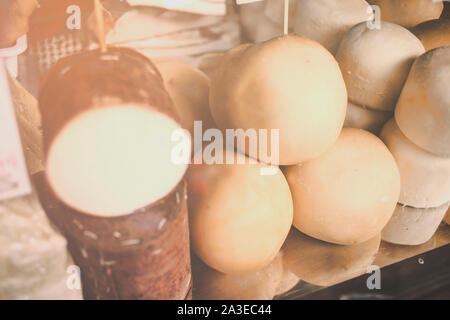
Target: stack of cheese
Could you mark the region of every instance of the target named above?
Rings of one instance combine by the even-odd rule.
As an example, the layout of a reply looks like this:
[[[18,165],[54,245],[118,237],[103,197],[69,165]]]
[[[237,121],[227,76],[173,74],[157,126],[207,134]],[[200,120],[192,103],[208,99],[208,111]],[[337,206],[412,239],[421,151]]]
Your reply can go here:
[[[238,143],[234,150],[215,148],[215,152],[219,152],[221,161],[236,160],[231,163],[210,162],[191,166],[189,174],[189,209],[193,250],[205,264],[213,268],[219,282],[229,279],[233,286],[247,278],[251,284],[256,274],[267,275],[273,267],[281,249],[283,272],[277,293],[290,288],[300,279],[319,285],[329,285],[362,273],[373,260],[380,244],[380,233],[392,215],[400,193],[400,177],[394,158],[381,140],[369,132],[358,129],[342,129],[347,107],[347,94],[344,79],[336,61],[329,51],[316,41],[294,35],[288,35],[252,45],[241,45],[220,56],[213,57],[210,61],[220,61],[212,68],[209,98],[211,115],[220,132],[242,129],[243,134],[257,139],[258,145],[256,149]],[[332,252],[338,262],[331,276],[326,261]],[[306,235],[301,235],[296,231],[287,239],[291,224]],[[274,170],[268,176],[261,173],[268,167]],[[279,130],[279,139],[270,134],[272,130]],[[209,281],[201,290],[213,290]],[[283,172],[275,166],[284,165]],[[297,259],[299,252],[303,253],[302,259]]]
[[[427,52],[419,57],[413,64],[407,80],[399,98],[395,111],[395,119],[390,120],[382,130],[381,137],[396,159],[401,175],[401,192],[399,202],[393,217],[382,233],[383,240],[397,244],[414,245],[423,243],[430,239],[444,217],[449,206],[450,196],[450,96],[448,90],[448,84],[450,80],[450,46],[444,46]]]
[[[336,54],[336,58],[340,65],[346,83],[349,96],[348,110],[346,116],[345,127],[352,127],[361,128],[378,134],[385,122],[392,116],[395,105],[414,59],[425,52],[423,45],[412,33],[405,28],[388,22],[381,22],[380,29],[372,29],[367,26],[366,22],[362,22],[349,30],[342,39]]]
[[[73,264],[72,260],[67,251],[65,239],[53,229],[40,205],[38,198],[34,192],[29,195],[0,202],[0,224],[2,231],[0,235],[0,299],[82,299],[81,290],[76,285],[80,283],[79,274],[75,273],[67,273],[67,267]],[[15,80],[10,77],[10,87],[14,104],[29,174],[31,175],[42,170],[42,136],[40,130],[40,116],[37,106],[37,101]]]
[[[284,267],[282,254],[278,252],[292,223],[292,201],[288,186],[280,170],[276,168],[274,177],[260,177],[260,170],[265,167],[259,164],[233,165],[226,166],[206,164],[193,166],[189,173],[189,206],[191,218],[191,229],[197,253],[208,265],[194,256],[192,264],[195,284],[193,294],[194,299],[269,299],[292,288],[300,279]],[[202,133],[209,129],[217,130],[209,109],[210,79],[202,72],[185,63],[178,61],[163,61],[156,64],[180,116],[182,125],[194,137],[195,130],[193,126],[194,121],[201,121]],[[222,55],[214,55],[207,63],[214,69]],[[225,155],[242,159],[248,162],[248,158],[229,150]],[[261,245],[261,240],[266,236],[265,245]],[[210,247],[221,246],[220,250]],[[270,199],[274,192],[277,197]],[[240,247],[243,252],[235,252]],[[241,226],[247,225],[244,231]],[[261,201],[260,195],[266,200]],[[197,156],[202,150],[197,150]],[[201,207],[207,205],[212,207]]]

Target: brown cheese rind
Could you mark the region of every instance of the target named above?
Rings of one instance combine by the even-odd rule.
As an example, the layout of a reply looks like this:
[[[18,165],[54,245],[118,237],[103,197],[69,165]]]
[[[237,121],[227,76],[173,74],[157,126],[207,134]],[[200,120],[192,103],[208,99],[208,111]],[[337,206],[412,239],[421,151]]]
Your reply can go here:
[[[42,116],[42,122],[44,133],[44,142],[45,152],[48,153],[53,140],[67,123],[82,112],[95,108],[107,107],[113,103],[128,104],[140,104],[154,109],[179,122],[171,100],[164,87],[160,73],[149,59],[130,49],[124,48],[109,48],[108,52],[90,51],[76,55],[60,60],[50,72],[44,81],[39,94],[39,105]]]
[[[84,295],[85,299],[184,299],[188,294],[191,284],[191,275],[186,198],[186,185],[183,181],[166,197],[127,216],[113,217],[99,217],[82,213],[72,209],[57,199],[47,182],[43,171],[33,176],[43,207],[51,221],[58,227],[68,240],[69,248],[75,262],[80,267]]]
[[[48,173],[41,172],[34,177],[43,207],[50,219],[68,239],[68,246],[76,264],[80,267],[84,295],[86,299],[184,299],[189,295],[191,279],[188,220],[187,222],[186,188],[183,178],[162,198],[128,214],[114,217],[103,217],[85,213],[70,207],[58,198],[48,179]],[[67,124],[82,113],[116,104],[127,105],[138,105],[160,113],[179,123],[173,104],[164,87],[160,73],[147,58],[132,50],[123,48],[109,48],[108,52],[90,51],[61,60],[50,72],[41,88],[39,99],[43,125],[45,156],[47,158],[53,142],[57,139],[60,132]]]

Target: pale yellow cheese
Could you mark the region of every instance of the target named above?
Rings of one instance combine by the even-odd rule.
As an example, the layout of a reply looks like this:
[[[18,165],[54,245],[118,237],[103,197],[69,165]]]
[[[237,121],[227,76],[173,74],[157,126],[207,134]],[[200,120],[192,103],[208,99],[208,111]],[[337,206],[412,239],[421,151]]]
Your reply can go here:
[[[314,238],[333,243],[350,245],[364,242],[379,234],[392,215],[399,197],[400,187],[400,176],[397,166],[393,157],[381,140],[374,135],[361,129],[345,128],[334,146],[320,157],[301,165],[291,166],[284,171],[291,190],[294,206],[294,226],[302,232]]]
[[[241,274],[259,270],[267,266],[272,261],[279,251],[287,235],[292,223],[292,200],[288,185],[281,171],[277,169],[273,175],[261,175],[262,164],[250,164],[247,157],[235,154],[236,158],[244,160],[247,164],[204,164],[191,166],[188,176],[188,187],[190,194],[188,198],[192,249],[207,264],[211,267],[226,274]],[[226,151],[226,154],[234,155],[233,151]]]
[[[296,164],[315,158],[330,148],[337,138],[343,125],[347,103],[346,88],[338,65],[331,54],[317,42],[294,35],[288,35],[265,42],[251,45],[243,45],[228,52],[222,60],[212,79],[210,95],[210,105],[212,116],[220,129],[264,129],[268,137],[268,146],[278,141],[271,141],[271,130],[279,130],[279,164],[284,165]]]

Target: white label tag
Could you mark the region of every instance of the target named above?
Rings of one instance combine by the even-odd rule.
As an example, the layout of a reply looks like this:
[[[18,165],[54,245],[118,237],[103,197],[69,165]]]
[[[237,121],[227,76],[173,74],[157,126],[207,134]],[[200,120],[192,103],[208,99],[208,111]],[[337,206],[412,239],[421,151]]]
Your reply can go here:
[[[0,59],[0,200],[5,200],[11,198],[25,195],[31,193],[31,187],[25,161],[17,124],[13,105],[5,67],[4,63]]]
[[[165,8],[170,10],[174,10],[187,12],[205,15],[226,15],[226,0],[126,0],[132,6],[136,6],[140,5],[147,6],[152,6]]]

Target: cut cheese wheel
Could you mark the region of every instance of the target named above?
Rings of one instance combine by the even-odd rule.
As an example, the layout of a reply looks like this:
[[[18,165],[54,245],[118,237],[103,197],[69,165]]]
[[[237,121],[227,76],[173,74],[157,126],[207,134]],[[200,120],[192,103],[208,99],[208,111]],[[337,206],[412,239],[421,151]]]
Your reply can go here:
[[[240,7],[240,20],[245,37],[249,40],[256,43],[266,41],[273,38],[281,36],[283,33],[283,26],[277,23],[270,19],[264,14],[265,8],[265,2],[253,2],[255,3],[243,4]]]
[[[450,46],[446,46],[431,50],[419,57],[415,62],[412,67],[407,80],[398,101],[395,113],[396,122],[403,133],[413,142],[424,149],[440,156],[446,157],[450,157],[450,92],[447,87],[450,82]]]
[[[211,267],[226,274],[240,274],[259,270],[267,266],[277,254],[283,243],[288,233],[292,223],[292,200],[288,185],[283,175],[279,169],[272,175],[261,175],[261,170],[264,166],[260,164],[250,164],[248,157],[227,150],[224,154],[235,158],[235,164],[204,164],[191,166],[188,174],[190,195],[188,200],[191,232],[191,240],[194,251],[203,261]],[[240,164],[236,162],[241,160],[246,164]]]
[[[443,10],[443,1],[421,0],[367,0],[370,4],[379,6],[381,13],[381,20],[398,24],[408,28],[414,27],[416,25],[425,21],[439,18]]]
[[[222,129],[258,130],[258,137],[263,141],[261,133],[265,133],[268,139],[260,144],[267,150],[272,150],[272,145],[279,150],[279,163],[283,165],[295,164],[315,158],[327,150],[336,141],[344,122],[347,100],[346,88],[338,65],[331,54],[317,42],[293,35],[289,35],[258,44],[240,46],[227,53],[211,81],[210,102],[211,113],[217,125]],[[273,130],[279,130],[279,141],[272,141],[271,137]],[[257,157],[261,160],[261,150]]]
[[[196,300],[271,300],[275,296],[276,290],[280,283],[283,272],[283,266],[281,256],[277,255],[269,265],[260,270],[248,273],[237,275],[228,275],[217,271],[204,264],[201,260],[194,256],[192,258],[193,275],[194,279],[193,298]]]
[[[435,48],[447,45],[450,45],[450,19],[435,19],[428,21],[424,22],[418,25],[411,30],[421,41],[427,51],[431,50]]]
[[[177,165],[172,160],[172,150],[177,144],[171,141],[172,134],[180,127],[176,122],[162,114],[138,105],[113,105],[108,107],[94,109],[78,116],[67,124],[54,139],[47,156],[46,169],[48,180],[58,197],[72,207],[86,213],[105,216],[114,216],[128,214],[140,208],[150,204],[167,195],[182,178],[186,170],[188,158],[184,164]]]
[[[428,241],[434,234],[445,215],[446,212],[449,207],[449,202],[439,207],[422,209],[405,206],[398,204],[390,221],[384,228],[382,232],[382,240],[391,243],[403,245],[419,245]]]
[[[202,130],[206,130],[215,126],[209,110],[209,94],[210,80],[204,73],[183,62],[177,61],[164,61],[166,62],[155,63],[162,76],[166,88],[174,103],[174,106],[180,118],[182,127],[190,131],[192,140],[194,136],[194,121],[202,121]]]
[[[190,140],[178,122],[178,117],[158,71],[148,59],[134,51],[124,48],[111,48],[108,52],[90,51],[61,60],[52,70],[40,93],[40,104],[43,122],[47,181],[59,199],[70,207],[83,213],[101,216],[118,216],[132,213],[155,202],[170,193],[183,178],[190,158]],[[185,150],[180,156],[175,156],[173,150]]]
[[[394,158],[381,140],[374,135],[361,129],[345,128],[334,146],[324,154],[318,158],[300,165],[291,166],[286,169],[285,174],[292,193],[294,205],[294,226],[302,232],[312,237],[328,242],[340,244],[355,244],[364,242],[376,236],[390,219],[398,200],[400,189],[400,176]]]
[[[301,36],[309,38],[317,41],[327,48],[330,52],[335,53],[342,38],[347,31],[356,24],[369,20],[371,12],[369,5],[365,0],[303,0],[298,2],[298,7],[294,27],[295,33]]]
[[[393,113],[384,111],[374,110],[367,108],[358,106],[348,101],[347,111],[345,120],[344,125],[345,128],[356,128],[363,129],[377,135],[380,131],[388,119],[392,117]]]
[[[401,191],[399,201],[402,204],[413,207],[420,208],[439,207],[450,200],[450,158],[445,158],[437,156],[419,147],[406,138],[397,125],[393,118],[383,127],[380,137],[385,143],[393,155],[395,159],[400,172],[401,180]]]
[[[306,282],[320,286],[330,286],[358,276],[366,273],[368,268],[374,260],[380,246],[381,238],[379,234],[362,243],[349,246],[345,246],[327,243],[307,236],[296,230],[292,229],[283,247],[284,257],[284,265],[301,279]]]
[[[411,32],[401,26],[386,22],[381,22],[381,29],[369,29],[365,23],[361,23],[352,28],[343,38],[336,55],[336,59],[341,67],[345,82],[347,86],[349,99],[356,104],[378,110],[392,111],[406,79],[411,66],[416,58],[425,52],[423,45]]]

